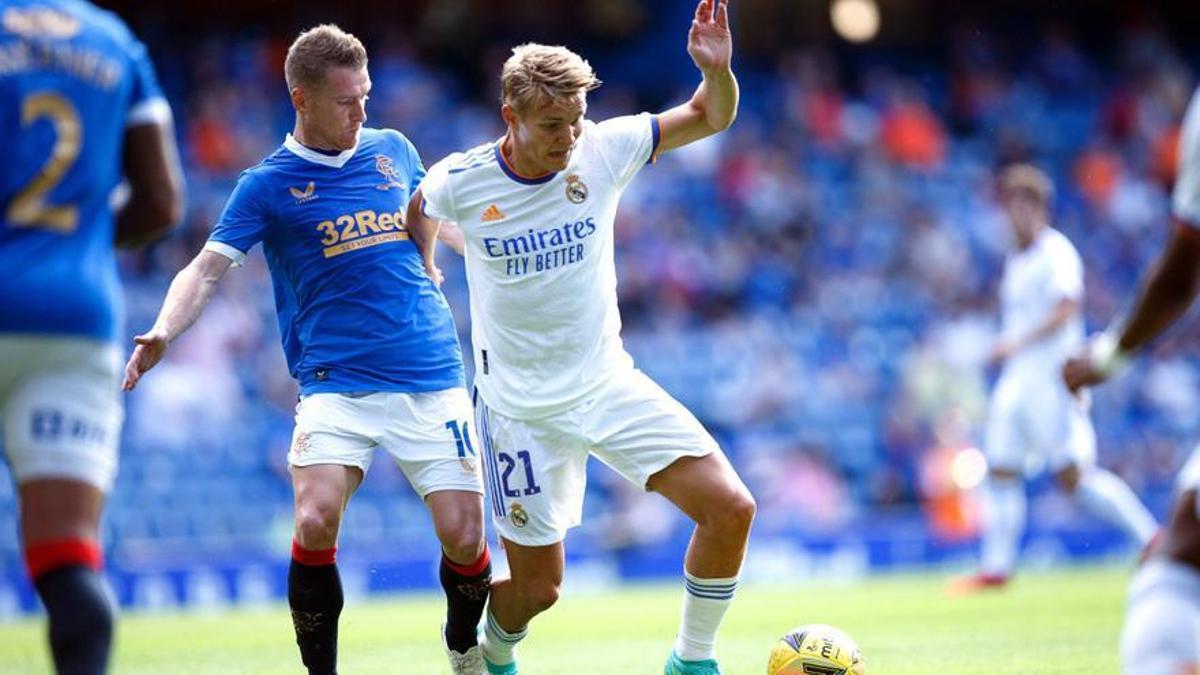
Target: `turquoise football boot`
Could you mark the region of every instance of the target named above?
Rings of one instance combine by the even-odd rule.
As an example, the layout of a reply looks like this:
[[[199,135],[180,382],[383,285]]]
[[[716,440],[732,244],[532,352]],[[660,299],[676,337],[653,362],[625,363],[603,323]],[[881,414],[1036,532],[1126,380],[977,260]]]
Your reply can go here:
[[[488,675],[518,675],[517,665],[515,661],[509,664],[501,665],[494,664],[485,657],[483,657],[484,664]]]
[[[676,653],[672,650],[664,668],[664,675],[721,675],[721,671],[716,661],[711,659],[698,661],[685,661],[679,658]]]

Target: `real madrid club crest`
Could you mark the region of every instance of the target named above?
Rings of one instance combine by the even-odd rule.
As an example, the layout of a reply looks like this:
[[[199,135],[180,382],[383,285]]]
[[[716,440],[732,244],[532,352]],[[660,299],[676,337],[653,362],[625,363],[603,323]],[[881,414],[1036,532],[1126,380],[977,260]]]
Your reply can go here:
[[[384,176],[386,182],[375,187],[380,190],[389,190],[394,187],[404,189],[404,184],[400,181],[401,176],[394,166],[392,158],[386,155],[380,154],[375,155],[376,170]]]
[[[510,505],[509,514],[510,520],[515,527],[521,528],[527,525],[528,519],[528,515],[520,503],[515,502]]]
[[[588,196],[588,189],[586,185],[577,174],[571,174],[566,177],[566,196],[572,203],[579,204],[585,201]]]

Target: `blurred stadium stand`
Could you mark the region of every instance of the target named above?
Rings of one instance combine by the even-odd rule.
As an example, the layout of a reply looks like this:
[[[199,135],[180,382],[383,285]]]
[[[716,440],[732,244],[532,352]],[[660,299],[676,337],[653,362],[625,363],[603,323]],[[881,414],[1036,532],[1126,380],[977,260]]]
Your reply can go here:
[[[642,368],[693,410],[717,436],[759,499],[760,514],[746,574],[760,578],[856,573],[896,566],[959,564],[973,553],[974,503],[966,487],[979,478],[976,445],[991,375],[980,367],[995,328],[995,291],[1008,236],[993,196],[992,170],[1010,160],[1031,160],[1048,169],[1058,182],[1057,224],[1079,247],[1087,268],[1087,313],[1092,329],[1108,321],[1164,240],[1178,122],[1195,83],[1196,43],[1181,31],[1200,22],[1200,5],[1176,2],[1024,2],[882,1],[883,28],[876,41],[853,47],[832,34],[826,1],[734,0],[735,62],[745,98],[735,128],[715,139],[666,156],[633,182],[617,223],[617,256],[626,343]],[[276,147],[293,122],[281,72],[286,45],[301,28],[332,20],[367,39],[373,83],[369,125],[398,127],[413,140],[427,162],[501,134],[494,80],[509,47],[526,39],[565,43],[587,56],[607,83],[592,96],[591,118],[658,109],[687,97],[698,81],[683,46],[691,3],[680,0],[489,1],[286,3],[245,0],[215,12],[211,2],[102,1],[122,14],[147,41],[175,110],[191,190],[186,225],[169,240],[123,260],[130,335],[150,325],[173,274],[199,250],[239,173]],[[296,390],[283,365],[265,261],[257,252],[244,270],[231,273],[201,320],[129,399],[121,472],[106,519],[105,541],[115,588],[123,603],[150,606],[267,599],[282,595],[291,527],[291,497],[285,462]],[[1096,393],[1094,410],[1102,462],[1120,472],[1161,516],[1172,477],[1200,433],[1200,367],[1194,323],[1165,340],[1128,376]],[[689,527],[672,509],[599,468],[591,477],[584,526],[568,537],[572,579],[608,580],[676,574]],[[348,510],[339,557],[351,592],[433,587],[436,546],[424,510],[395,467],[382,456]],[[1043,480],[1033,482],[1028,557],[1048,563],[1129,553],[1118,535],[1083,517]],[[20,565],[11,482],[0,479],[0,617],[36,606]],[[469,349],[467,298],[462,266],[444,251],[448,296]]]

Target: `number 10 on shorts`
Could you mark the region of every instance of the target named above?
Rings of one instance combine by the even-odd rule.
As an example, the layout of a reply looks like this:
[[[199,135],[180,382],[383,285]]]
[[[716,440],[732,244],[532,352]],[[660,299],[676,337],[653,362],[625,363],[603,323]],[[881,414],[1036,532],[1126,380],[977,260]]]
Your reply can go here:
[[[454,436],[457,448],[457,454],[460,459],[465,459],[468,455],[473,457],[476,456],[476,452],[471,443],[468,425],[468,421],[462,421],[450,420],[445,423],[445,427],[451,430]]]

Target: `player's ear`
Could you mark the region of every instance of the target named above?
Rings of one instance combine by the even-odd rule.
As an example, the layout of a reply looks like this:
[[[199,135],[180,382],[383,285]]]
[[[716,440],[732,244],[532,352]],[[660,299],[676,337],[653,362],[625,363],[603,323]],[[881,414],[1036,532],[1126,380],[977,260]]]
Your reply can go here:
[[[305,92],[303,88],[298,86],[291,89],[290,93],[290,97],[294,107],[298,111],[304,111],[307,103]]]
[[[507,127],[511,129],[516,126],[518,116],[514,108],[508,103],[506,102],[502,104],[501,111],[501,115]]]

